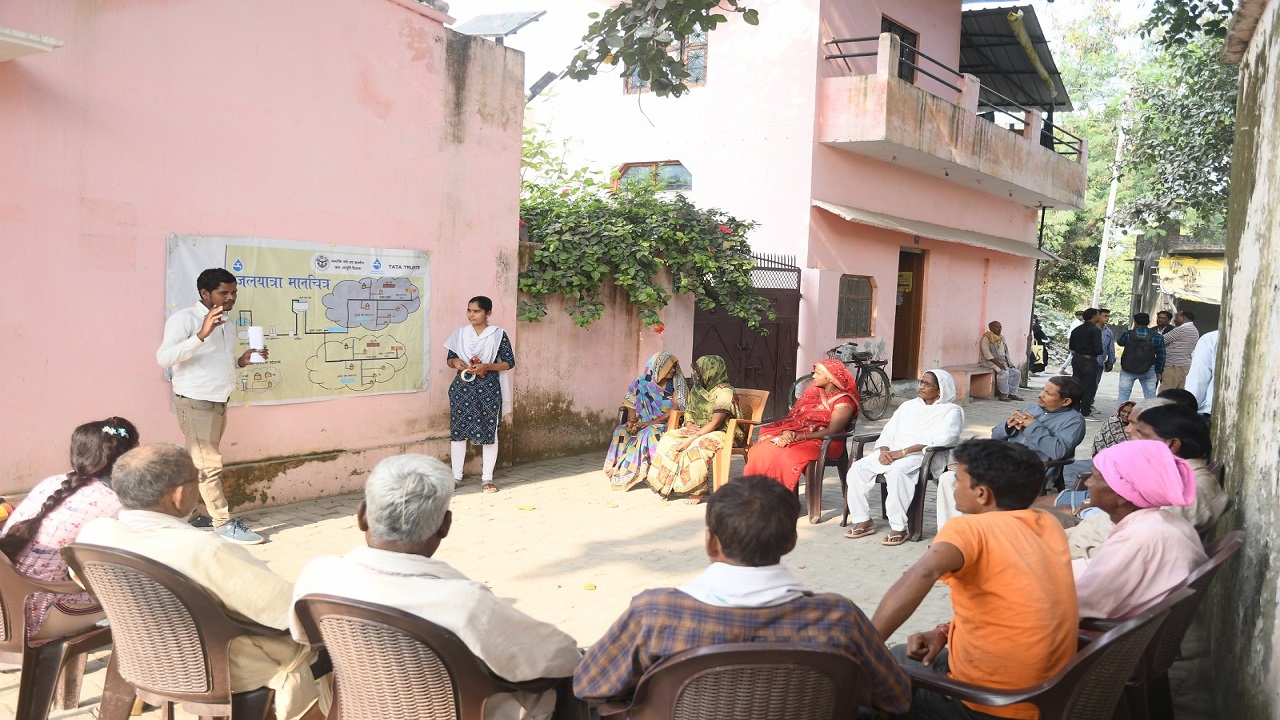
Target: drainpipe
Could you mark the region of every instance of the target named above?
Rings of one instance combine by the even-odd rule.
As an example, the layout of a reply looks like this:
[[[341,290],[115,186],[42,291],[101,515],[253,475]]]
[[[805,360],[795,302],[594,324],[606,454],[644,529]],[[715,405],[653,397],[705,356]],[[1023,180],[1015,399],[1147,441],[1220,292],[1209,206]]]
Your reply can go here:
[[[1048,88],[1050,99],[1056,98],[1056,87],[1051,76],[1041,62],[1030,37],[1027,32],[1023,18],[1023,11],[1008,12],[1007,19],[1013,33],[1029,59],[1040,78],[1044,81]]]

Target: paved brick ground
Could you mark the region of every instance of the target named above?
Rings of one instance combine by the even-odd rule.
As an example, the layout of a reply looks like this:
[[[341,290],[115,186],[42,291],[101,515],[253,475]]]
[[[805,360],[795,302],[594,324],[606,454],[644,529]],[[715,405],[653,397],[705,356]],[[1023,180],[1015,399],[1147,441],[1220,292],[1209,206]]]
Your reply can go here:
[[[695,577],[707,564],[702,547],[704,508],[664,502],[642,487],[627,493],[612,492],[600,471],[601,455],[589,455],[530,464],[498,471],[499,494],[482,495],[477,480],[470,477],[455,497],[453,529],[437,555],[534,616],[558,625],[586,646],[598,638],[638,591],[651,587],[678,585]],[[934,530],[932,494],[926,510],[925,541],[891,548],[879,545],[879,535],[850,541],[841,537],[839,486],[834,469],[825,478],[823,523],[812,525],[800,519],[798,548],[785,560],[812,588],[846,594],[870,615],[886,590],[926,549]],[[353,517],[360,496],[346,495],[246,513],[245,522],[271,539],[269,543],[250,549],[279,573],[292,579],[312,556],[341,553],[363,542]],[[1184,662],[1173,682],[1187,700],[1179,709],[1180,718],[1213,718],[1208,676]],[[940,582],[892,642],[902,642],[907,632],[930,627],[950,616],[948,590]],[[966,437],[987,435],[991,426],[1007,417],[1019,404],[977,400],[966,406]],[[52,714],[51,718],[90,718],[101,690],[106,655],[91,658],[80,709]],[[0,717],[13,717],[16,703],[17,673],[0,674]],[[1116,375],[1105,378],[1097,405],[1108,411],[1114,410]],[[1030,404],[1045,378],[1032,378],[1033,388],[1021,393]],[[876,430],[882,423],[859,423],[859,430]],[[872,492],[873,514],[879,516],[879,496]],[[1089,422],[1090,438],[1099,425]],[[1089,453],[1087,439],[1080,456]]]

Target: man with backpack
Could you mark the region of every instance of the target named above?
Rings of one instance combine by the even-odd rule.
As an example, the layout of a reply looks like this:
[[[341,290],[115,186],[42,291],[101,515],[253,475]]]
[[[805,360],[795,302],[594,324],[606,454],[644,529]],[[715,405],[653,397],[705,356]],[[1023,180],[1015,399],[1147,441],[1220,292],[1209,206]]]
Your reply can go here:
[[[1140,381],[1145,398],[1155,397],[1157,384],[1163,375],[1166,357],[1164,336],[1159,332],[1150,328],[1150,316],[1146,313],[1133,314],[1133,327],[1123,332],[1117,340],[1117,344],[1125,349],[1120,360],[1121,370],[1119,379],[1118,398],[1120,404],[1127,402],[1130,397],[1134,381]]]

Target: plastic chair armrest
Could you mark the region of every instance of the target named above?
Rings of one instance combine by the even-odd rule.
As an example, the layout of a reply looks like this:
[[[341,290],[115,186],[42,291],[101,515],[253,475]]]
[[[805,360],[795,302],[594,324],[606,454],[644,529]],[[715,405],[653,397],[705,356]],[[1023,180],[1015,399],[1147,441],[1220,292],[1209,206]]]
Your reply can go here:
[[[994,690],[951,678],[928,668],[909,666],[902,667],[911,679],[912,686],[935,691],[960,700],[965,700],[983,705],[996,706],[1004,706],[1027,701],[1040,693],[1042,689],[1038,687],[1006,691]]]
[[[851,436],[856,446],[854,457],[855,460],[860,459],[864,456],[866,445],[877,440],[880,436],[880,432],[870,432]]]
[[[42,592],[56,594],[79,594],[85,592],[85,588],[73,581],[46,581],[33,578],[23,575],[23,579],[33,592]]]
[[[609,701],[593,706],[600,718],[603,720],[610,718],[625,718],[630,706],[629,703],[620,701]]]

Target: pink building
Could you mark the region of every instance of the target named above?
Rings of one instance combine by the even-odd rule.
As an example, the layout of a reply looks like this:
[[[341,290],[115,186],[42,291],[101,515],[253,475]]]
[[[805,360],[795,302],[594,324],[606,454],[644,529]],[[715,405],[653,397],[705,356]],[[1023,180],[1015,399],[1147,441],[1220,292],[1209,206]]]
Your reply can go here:
[[[430,367],[426,391],[310,403],[231,408],[224,446],[233,505],[272,503],[359,489],[362,474],[383,456],[407,450],[447,456],[449,379],[440,347],[452,329],[463,324],[466,299],[482,293],[495,299],[494,322],[515,331],[519,158],[524,105],[522,54],[445,28],[449,16],[412,0],[347,0],[340,2],[229,0],[82,2],[74,0],[6,0],[0,14],[0,244],[10,271],[0,293],[8,410],[0,421],[0,493],[18,493],[67,467],[67,441],[75,425],[116,414],[136,422],[144,442],[183,440],[171,410],[171,390],[155,360],[165,318],[166,235],[266,238],[426,252],[430,258],[428,308]]]
[[[1030,323],[1035,262],[1051,258],[1036,248],[1042,210],[1081,208],[1085,197],[1087,147],[1045,121],[1043,110],[1071,108],[1029,5],[1021,21],[1038,56],[1031,62],[1007,16],[1009,9],[962,12],[961,0],[837,1],[798,0],[761,6],[759,28],[734,20],[678,51],[695,77],[690,92],[678,99],[655,97],[637,79],[603,75],[584,83],[561,82],[531,106],[536,119],[571,141],[572,161],[656,179],[704,204],[759,223],[750,240],[759,252],[794,256],[801,270],[796,363],[780,348],[778,378],[791,378],[835,345],[852,339],[888,361],[892,378],[912,378],[926,368],[976,363],[978,338],[992,319],[1003,322],[1015,360],[1025,354],[1024,328]]]

